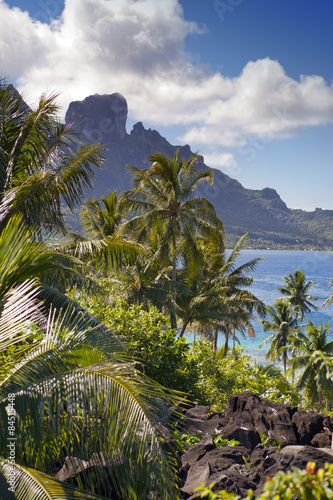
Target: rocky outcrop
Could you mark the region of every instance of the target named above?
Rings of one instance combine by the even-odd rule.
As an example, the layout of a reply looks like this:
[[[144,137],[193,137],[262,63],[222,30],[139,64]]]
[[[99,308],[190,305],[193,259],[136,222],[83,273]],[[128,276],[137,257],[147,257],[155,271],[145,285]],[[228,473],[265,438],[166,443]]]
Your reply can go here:
[[[71,102],[67,111],[65,119],[68,122],[74,119],[77,123],[78,128],[85,136],[89,142],[99,142],[103,144],[123,139],[126,134],[126,125],[128,110],[126,99],[119,93],[114,93],[110,95],[101,95],[97,94],[89,96],[82,101],[77,101]]]
[[[187,411],[181,423],[184,429],[190,433],[198,432],[203,434],[203,439],[180,457],[181,490],[183,499],[195,498],[194,489],[202,484],[208,486],[215,482],[214,491],[224,489],[229,492],[233,492],[243,497],[250,488],[257,495],[261,493],[267,477],[275,475],[278,470],[288,471],[293,466],[304,468],[309,461],[316,462],[317,467],[323,467],[326,462],[333,462],[333,449],[331,451],[332,421],[323,415],[312,412],[298,411],[297,407],[293,407],[261,398],[248,391],[230,396],[227,408],[224,415],[209,413],[209,407],[198,406]],[[216,447],[210,434],[222,434],[224,438],[235,439],[241,443],[238,447]],[[269,441],[275,446],[268,446]],[[261,443],[262,439],[266,445]]]

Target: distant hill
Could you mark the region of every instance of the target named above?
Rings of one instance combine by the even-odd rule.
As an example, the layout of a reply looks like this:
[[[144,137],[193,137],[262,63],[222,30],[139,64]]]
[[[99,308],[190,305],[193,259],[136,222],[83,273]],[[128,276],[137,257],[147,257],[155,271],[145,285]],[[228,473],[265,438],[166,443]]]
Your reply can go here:
[[[288,208],[275,190],[268,187],[261,190],[246,189],[236,180],[214,168],[214,186],[204,185],[198,190],[197,195],[207,197],[214,204],[217,214],[223,222],[228,244],[232,245],[243,233],[248,232],[247,246],[254,248],[290,248],[333,249],[333,211],[317,209],[312,212]],[[131,176],[127,172],[126,165],[134,165],[139,168],[147,168],[146,157],[157,150],[171,157],[179,147],[179,155],[188,158],[192,153],[190,146],[172,145],[155,130],[145,129],[141,122],[136,123],[130,133],[125,132],[128,111],[126,99],[119,93],[108,95],[92,95],[83,100],[70,103],[66,116],[66,121],[74,119],[79,122],[79,129],[90,143],[97,141],[108,146],[105,152],[106,159],[101,170],[96,172],[93,193],[86,193],[89,198],[95,196],[99,198],[108,190],[117,189],[119,193],[131,187]],[[202,157],[201,168],[207,168]]]

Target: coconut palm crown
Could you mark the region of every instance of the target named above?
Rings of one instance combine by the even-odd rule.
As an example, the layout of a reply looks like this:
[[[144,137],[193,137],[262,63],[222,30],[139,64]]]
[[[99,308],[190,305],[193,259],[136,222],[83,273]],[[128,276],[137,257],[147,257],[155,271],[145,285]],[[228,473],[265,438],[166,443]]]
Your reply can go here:
[[[178,149],[172,159],[160,153],[156,153],[148,157],[151,166],[143,171],[133,165],[128,168],[134,175],[133,181],[134,188],[124,193],[123,204],[135,216],[123,226],[125,231],[133,231],[139,242],[145,242],[157,227],[158,246],[151,260],[170,261],[172,269],[172,296],[175,301],[176,293],[177,262],[180,240],[186,241],[187,249],[194,260],[200,258],[195,241],[198,233],[204,233],[216,228],[223,233],[223,225],[216,215],[212,203],[201,197],[195,197],[194,193],[200,184],[206,182],[213,183],[213,171],[209,169],[202,170],[197,166],[199,155],[194,153],[188,160],[184,158],[178,159]]]
[[[293,307],[298,306],[302,321],[304,319],[305,313],[308,313],[312,310],[317,310],[317,308],[311,301],[320,299],[318,297],[314,297],[309,294],[309,290],[314,286],[316,282],[310,280],[306,282],[305,272],[298,269],[293,274],[289,273],[288,275],[283,278],[284,279],[285,287],[278,288],[277,290],[285,296]]]
[[[0,220],[4,225],[10,216],[16,214],[22,215],[25,223],[31,227],[41,227],[48,230],[55,229],[64,231],[64,217],[61,206],[62,202],[72,210],[81,200],[84,190],[92,187],[92,181],[94,176],[93,165],[99,166],[102,160],[100,145],[81,145],[73,132],[74,122],[64,124],[56,117],[60,107],[56,104],[57,95],[42,95],[36,110],[30,109],[16,90],[4,80],[0,78]]]

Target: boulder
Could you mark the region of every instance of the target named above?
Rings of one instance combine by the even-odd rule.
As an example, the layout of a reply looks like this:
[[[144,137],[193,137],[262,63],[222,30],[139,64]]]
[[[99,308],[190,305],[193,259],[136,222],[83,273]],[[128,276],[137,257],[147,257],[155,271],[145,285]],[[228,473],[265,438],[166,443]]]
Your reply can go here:
[[[198,444],[194,445],[186,452],[182,455],[181,460],[181,473],[187,472],[187,471],[192,465],[198,461],[209,451],[217,447],[216,446],[211,436],[208,433]]]
[[[191,414],[187,412],[184,417],[181,421],[179,427],[185,432],[192,434],[202,434],[203,436],[207,434],[213,435],[217,434],[221,434],[222,430],[225,426],[226,422],[225,418],[216,416],[209,418],[204,419],[191,417]]]
[[[215,481],[210,477],[218,477],[214,475],[230,469],[230,467],[236,464],[244,466],[244,457],[249,458],[248,450],[241,446],[237,446],[233,447],[219,447],[209,451],[198,461],[193,464],[189,469],[185,478],[184,484],[181,488],[181,492],[189,494],[193,494],[195,488],[201,485],[203,483],[206,487]]]
[[[230,468],[227,472],[217,473],[210,475],[209,480],[214,483],[213,492],[216,492],[220,490],[225,490],[228,492],[234,493],[241,496],[242,498],[246,496],[249,489],[255,490],[257,485],[253,482],[243,473],[241,473],[236,470]]]
[[[324,416],[314,412],[298,411],[293,414],[292,421],[296,427],[299,438],[299,444],[304,445],[310,445],[312,440],[316,434],[322,432],[323,426]]]
[[[194,490],[202,484],[207,485],[212,483],[209,481],[210,471],[210,467],[208,462],[203,462],[201,463],[197,463],[190,468],[187,474],[185,484],[181,488],[181,492],[189,494],[193,494]]]
[[[281,441],[285,444],[298,444],[298,438],[296,428],[292,421],[292,417],[298,408],[293,408],[284,404],[270,401],[257,396],[250,391],[246,391],[229,397],[227,409],[225,413],[226,419],[235,426],[240,428],[245,427],[254,429],[258,434],[265,433],[273,440],[277,442]],[[252,449],[259,443],[254,440]],[[225,428],[222,433],[225,435]]]
[[[332,433],[326,432],[324,430],[324,432],[316,434],[311,441],[311,445],[318,448],[327,448],[331,449],[332,437]]]
[[[280,461],[281,455],[279,451],[272,447],[267,447],[261,444],[259,444],[253,451],[251,458],[248,474],[250,480],[258,484],[263,478],[265,478],[271,474],[265,472],[269,470],[276,465]]]
[[[223,438],[230,440],[235,439],[233,440],[239,441],[241,445],[245,447],[247,450],[251,451],[261,442],[259,433],[257,432],[252,423],[244,422],[240,419],[230,423],[222,429]]]
[[[185,413],[186,417],[191,418],[199,419],[203,420],[207,420],[211,418],[210,411],[210,406],[202,406],[199,405],[192,408],[191,408]]]
[[[212,473],[213,473],[228,469],[232,465],[236,464],[245,465],[244,456],[246,460],[249,459],[249,453],[248,449],[242,446],[228,446],[224,447],[218,447],[206,453],[206,454],[200,461],[202,464],[205,460],[209,463]]]
[[[257,487],[254,491],[255,496],[262,493],[267,476],[273,477],[280,470],[288,472],[293,467],[297,467],[301,469],[304,469],[309,461],[316,463],[316,467],[320,468],[324,467],[325,463],[333,461],[333,456],[320,449],[309,446],[295,445],[297,446],[287,446],[269,457],[272,461],[272,465],[264,470],[261,476]],[[254,479],[253,475],[249,474],[249,478]]]

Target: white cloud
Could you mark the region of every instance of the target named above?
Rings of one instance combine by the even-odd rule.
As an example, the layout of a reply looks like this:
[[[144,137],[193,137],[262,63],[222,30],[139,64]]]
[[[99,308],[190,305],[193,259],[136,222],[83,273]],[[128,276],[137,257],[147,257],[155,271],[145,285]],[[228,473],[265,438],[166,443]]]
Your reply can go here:
[[[57,2],[53,0],[38,3],[45,8],[37,12],[33,20],[27,13],[15,8],[10,9],[4,1],[0,0],[0,72],[18,80],[19,87],[28,97],[28,103],[35,104],[42,91],[61,91],[60,101],[64,115],[70,101],[82,99],[91,94],[120,92],[126,97],[132,118],[143,120],[154,126],[183,125],[187,130],[178,140],[191,144],[194,149],[198,147],[215,151],[220,147],[242,147],[249,136],[267,139],[289,137],[305,127],[323,125],[333,121],[333,89],[319,76],[303,76],[297,81],[289,77],[279,63],[268,58],[249,62],[238,77],[227,78],[203,65],[195,65],[184,49],[185,36],[203,31],[196,23],[185,21],[179,0],[66,0],[64,12],[56,10]],[[234,161],[226,154],[210,153],[216,165]],[[42,23],[44,13],[58,18],[50,24]]]
[[[228,169],[232,170],[237,168],[238,164],[234,157],[232,153],[222,153],[218,151],[214,151],[208,154],[204,154],[204,162],[211,167],[221,169]]]

